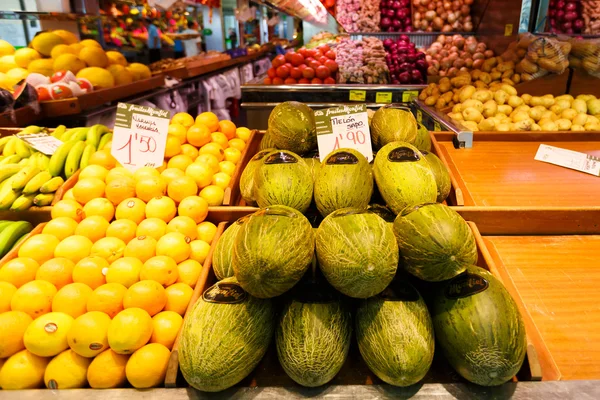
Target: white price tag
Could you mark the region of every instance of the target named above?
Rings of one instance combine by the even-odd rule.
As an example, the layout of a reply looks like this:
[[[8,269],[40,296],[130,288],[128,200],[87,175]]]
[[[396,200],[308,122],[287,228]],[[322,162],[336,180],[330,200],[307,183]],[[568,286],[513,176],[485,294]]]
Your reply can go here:
[[[328,154],[335,150],[342,148],[349,148],[357,150],[367,158],[369,162],[373,160],[370,132],[368,124],[368,117],[365,104],[353,106],[344,106],[315,111],[315,115],[317,130],[317,136],[320,160],[322,162]]]
[[[111,153],[124,167],[133,172],[144,166],[158,167],[163,164],[170,116],[169,111],[148,107],[123,103],[119,103],[118,105],[111,149]]]
[[[600,176],[600,158],[583,153],[547,145],[541,144],[534,159],[540,161],[549,163],[576,170],[597,176]]]
[[[62,141],[46,133],[42,133],[28,134],[17,134],[16,136],[20,139],[24,141],[36,150],[46,155],[53,155],[56,150],[59,146],[63,144]]]

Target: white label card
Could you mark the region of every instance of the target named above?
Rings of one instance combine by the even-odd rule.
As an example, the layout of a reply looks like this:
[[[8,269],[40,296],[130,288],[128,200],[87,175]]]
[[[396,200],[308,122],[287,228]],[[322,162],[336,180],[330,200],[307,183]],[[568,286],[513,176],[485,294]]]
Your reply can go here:
[[[26,134],[17,134],[16,136],[28,144],[36,150],[46,155],[53,155],[56,150],[59,146],[63,144],[62,141],[46,133],[42,133]]]
[[[133,172],[144,166],[159,167],[163,164],[170,117],[170,111],[143,106],[123,103],[118,103],[111,153],[124,167]]]
[[[364,104],[358,105],[344,106],[315,111],[315,115],[320,162],[322,162],[328,154],[335,150],[342,148],[349,148],[357,150],[367,158],[369,162],[373,160],[373,156],[370,132],[368,122],[368,115]]]
[[[583,153],[547,145],[541,144],[534,159],[540,161],[549,163],[576,170],[600,177],[600,158]]]

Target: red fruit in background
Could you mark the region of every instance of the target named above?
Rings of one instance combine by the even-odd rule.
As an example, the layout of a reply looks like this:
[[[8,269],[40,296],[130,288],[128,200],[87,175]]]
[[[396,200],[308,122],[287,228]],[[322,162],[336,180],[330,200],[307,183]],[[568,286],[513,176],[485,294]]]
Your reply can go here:
[[[287,62],[291,62],[293,54],[296,54],[293,52],[287,52],[284,57],[286,61]]]
[[[321,65],[323,66],[319,66],[316,70],[316,77],[320,79],[325,79],[330,76],[331,72],[328,67]]]
[[[284,82],[284,80],[278,77],[275,77],[274,79],[273,77],[272,84],[277,85],[282,85]]]
[[[89,92],[93,91],[93,85],[87,79],[81,78],[76,80],[77,84],[81,87],[81,89],[88,91],[86,92]]]
[[[50,97],[55,100],[62,99],[71,98],[73,97],[73,93],[69,86],[62,84],[54,84],[50,89]]]
[[[272,79],[269,77],[268,77],[264,79],[263,83],[268,85],[272,84]]]
[[[305,69],[306,67],[307,69],[307,65],[303,64],[302,64],[298,66],[298,69],[302,70],[301,71]]]
[[[305,78],[303,78],[299,80],[298,83],[301,84],[310,84],[310,80]]]
[[[313,78],[311,81],[312,84],[321,84],[324,82],[321,79],[317,78]]]
[[[38,97],[38,101],[46,101],[51,100],[49,89],[49,85],[41,85],[36,88],[37,93]]]
[[[305,59],[307,56],[307,52],[305,48],[302,48],[297,51],[297,52],[303,56]]]
[[[333,77],[329,77],[324,80],[324,84],[334,84],[336,83],[335,79],[331,78]]]
[[[291,71],[291,68],[295,67],[291,64],[292,63],[287,62],[283,65],[289,68]]]
[[[330,8],[329,9],[335,6],[335,0],[326,0],[325,3],[326,8]]]
[[[307,53],[309,57],[315,58],[316,50],[314,49],[307,49],[306,52]]]
[[[328,58],[334,60],[336,59],[336,55],[334,51],[330,50],[326,52],[325,55]]]
[[[314,58],[318,60],[318,59],[324,55],[320,50],[316,50],[314,54]]]
[[[330,59],[325,56],[323,56],[319,58],[318,61],[320,64],[325,65],[325,63]]]
[[[297,67],[298,66],[303,64],[304,62],[304,57],[300,54],[296,53],[292,55],[291,60],[292,65]]]
[[[323,53],[324,54],[326,54],[329,50],[330,52],[330,47],[328,45],[324,44],[317,47],[317,49]]]
[[[302,71],[303,77],[307,79],[311,79],[314,78],[315,74],[315,70],[309,66]]]
[[[295,67],[293,67],[290,72],[290,77],[295,79],[299,79],[303,77],[302,72],[299,68]]]
[[[288,66],[283,65],[283,66],[278,67],[276,71],[278,77],[282,79],[286,79],[289,76],[290,72],[290,68],[286,67]]]
[[[50,79],[52,83],[55,83],[60,81],[63,79],[67,72],[66,70],[62,70],[54,73]]]
[[[267,72],[268,77],[272,79],[273,78],[277,76],[275,68],[272,67],[268,69]]]
[[[336,62],[332,60],[329,60],[324,63],[324,65],[332,72],[330,73],[334,73],[338,70],[338,66]]]
[[[295,84],[297,83],[296,79],[291,78],[287,78],[284,82],[286,84]]]
[[[322,65],[317,61],[312,61],[307,65],[310,67],[315,70],[320,66]]]
[[[278,55],[273,59],[272,64],[273,67],[276,68],[285,64],[285,57],[282,55]]]

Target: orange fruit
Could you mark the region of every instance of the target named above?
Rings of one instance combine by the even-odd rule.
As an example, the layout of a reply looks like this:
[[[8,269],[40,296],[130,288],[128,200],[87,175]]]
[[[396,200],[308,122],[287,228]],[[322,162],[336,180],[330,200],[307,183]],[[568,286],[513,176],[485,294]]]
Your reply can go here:
[[[0,372],[0,385],[4,390],[35,389],[44,386],[44,376],[45,370],[50,360],[49,358],[42,357],[35,355],[27,350],[22,350],[7,359],[3,369]]]
[[[146,203],[139,199],[133,197],[124,200],[118,205],[116,209],[115,216],[117,220],[122,219],[127,219],[132,221],[138,224],[145,218],[146,210]]]
[[[116,166],[116,160],[111,154],[111,149],[104,148],[93,153],[89,160],[89,165],[100,165],[104,167],[109,170]]]
[[[145,202],[147,202],[154,197],[162,196],[166,193],[167,185],[167,181],[160,176],[158,177],[146,177],[139,180],[136,184],[136,193],[137,197]]]
[[[210,249],[210,245],[208,243],[201,240],[195,240],[189,243],[190,249],[190,253],[189,258],[203,264],[207,257]]]
[[[111,349],[108,349],[96,356],[92,361],[87,372],[87,379],[91,388],[96,389],[105,389],[122,387],[125,384],[126,380],[125,370],[129,355],[118,354]]]
[[[164,309],[166,311],[172,311],[177,313],[182,316],[186,310],[193,293],[193,289],[185,283],[176,283],[166,288],[167,303]]]
[[[237,128],[233,122],[226,120],[221,120],[223,121],[219,121],[219,131],[223,133],[227,138],[229,140],[235,138]]]
[[[64,194],[62,198],[62,200],[71,200],[75,201],[75,199],[73,195],[73,189],[71,188],[72,189],[68,189]]]
[[[72,272],[75,266],[75,264],[69,259],[59,257],[47,261],[40,266],[36,273],[35,280],[42,280],[50,282],[59,290],[68,284],[73,283],[72,278]]]
[[[103,258],[107,260],[109,264],[122,257],[123,257],[126,245],[121,239],[113,237],[106,237],[102,238],[92,245],[90,256],[98,256]]]
[[[108,200],[115,206],[119,204],[124,200],[130,198],[135,197],[136,191],[135,192],[136,182],[132,177],[116,177],[109,182],[106,186],[105,191],[105,195]]]
[[[225,149],[225,148],[229,147],[229,142],[227,137],[223,133],[219,132],[215,132],[211,134],[211,142],[216,143],[220,145]]]
[[[105,237],[106,231],[110,224],[104,217],[96,215],[91,215],[93,216],[88,216],[78,224],[75,234],[76,235],[84,236],[88,238],[93,242]],[[109,203],[111,207],[112,207],[112,203]]]
[[[219,161],[223,161],[225,156],[224,155],[224,150],[219,144],[215,143],[207,143],[199,149],[199,154],[211,154],[215,156],[218,160]]]
[[[127,288],[139,281],[139,276],[143,263],[138,258],[132,257],[124,257],[114,261],[107,270],[106,275],[106,279],[107,283],[118,283]]]
[[[67,217],[79,222],[84,218],[83,209],[81,205],[76,201],[72,200],[59,200],[56,204],[52,206],[51,213],[52,219],[63,217]]]
[[[155,168],[147,166],[140,168],[134,172],[134,177],[137,182],[143,178],[150,177],[160,177],[160,172]]]
[[[210,142],[211,138],[211,132],[206,126],[202,125],[194,125],[188,129],[187,134],[187,142],[192,145],[196,147],[200,147]]]
[[[156,255],[156,248],[157,240],[150,236],[141,235],[135,238],[129,242],[125,248],[124,253],[124,257],[135,257],[144,262]]]
[[[236,166],[236,164],[235,164],[230,161],[221,161],[219,164],[219,172],[221,172],[225,173],[230,176],[234,174]]]
[[[212,184],[219,187],[224,190],[228,187],[231,181],[231,176],[227,175],[228,174],[221,172],[219,172],[214,175],[212,180]]]
[[[87,312],[99,311],[108,315],[111,319],[123,309],[123,299],[127,291],[126,287],[118,283],[107,283],[95,289],[88,299],[87,306]]]
[[[61,240],[69,236],[73,235],[78,225],[76,221],[68,217],[59,217],[49,221],[44,227],[42,231],[43,234],[49,234],[54,236],[58,239]]]
[[[197,225],[197,238],[206,242],[209,244],[211,244],[215,235],[217,230],[217,226],[211,222],[205,221]]]
[[[140,272],[140,280],[153,280],[164,286],[168,286],[176,282],[178,276],[177,265],[173,258],[162,255],[158,255],[147,260]]]
[[[27,283],[36,279],[36,274],[40,264],[34,259],[26,257],[18,257],[6,262],[0,269],[0,281],[9,283],[18,288]]]
[[[106,231],[106,237],[115,237],[121,239],[125,243],[129,243],[132,239],[136,237],[136,232],[138,225],[134,222],[127,219],[122,219],[113,221],[109,226]]]
[[[172,311],[163,311],[153,316],[153,332],[149,343],[159,343],[171,350],[175,341],[183,322],[182,316]]]
[[[87,312],[87,300],[94,290],[86,284],[78,282],[65,285],[55,295],[52,302],[52,312],[63,312],[75,318],[79,317]]]
[[[167,182],[167,186],[173,179],[180,177],[185,176],[185,170],[183,170],[176,168],[167,168],[161,173],[161,177]],[[178,157],[180,156],[175,156]]]
[[[249,129],[245,127],[238,127],[236,130],[236,137],[241,139],[245,142],[248,142],[250,138],[252,131]]]
[[[170,182],[167,188],[167,192],[169,197],[178,203],[186,197],[191,196],[195,196],[198,192],[198,187],[194,179],[188,176],[187,176],[177,178]]]
[[[199,154],[199,155],[194,162],[200,164],[202,164],[208,166],[213,173],[215,173],[219,172],[219,161],[217,157],[212,154]]]
[[[167,227],[167,223],[161,219],[157,218],[149,218],[142,221],[138,226],[136,232],[136,236],[148,236],[152,237],[157,240],[165,234]]]
[[[246,144],[243,140],[238,138],[234,138],[234,139],[229,140],[228,145],[229,143],[229,147],[234,148],[240,151],[241,152],[243,151],[246,145]]]
[[[167,135],[167,138],[165,148],[165,152],[164,156],[167,158],[170,158],[175,156],[181,153],[181,143],[178,137],[173,136],[171,135]]]
[[[193,159],[186,155],[182,154],[178,154],[173,157],[168,161],[167,166],[169,168],[175,168],[185,172],[186,167],[193,163]]]
[[[178,232],[182,234],[186,237],[188,237],[192,240],[196,239],[198,233],[196,224],[194,220],[189,217],[185,216],[177,216],[171,220],[167,226],[166,232]]]
[[[214,185],[209,185],[201,190],[199,194],[201,198],[205,199],[209,206],[220,206],[223,204],[224,194],[224,189],[218,186]]]
[[[195,124],[198,125],[205,125],[209,129],[211,133],[217,131],[219,128],[219,120],[216,114],[209,112],[203,112],[196,117]]]
[[[134,388],[141,389],[154,387],[160,385],[164,382],[170,356],[170,350],[163,345],[158,343],[150,343],[135,351],[131,356],[126,365],[126,376],[128,381]]]
[[[34,259],[39,264],[40,264],[54,257],[55,250],[60,242],[55,236],[47,234],[39,234],[31,236],[22,243],[18,251],[18,257],[26,257]]]
[[[186,168],[185,175],[194,179],[198,188],[202,188],[209,185],[211,183],[213,174],[209,166],[196,163],[193,163]]]
[[[74,321],[72,326],[67,335],[68,344],[72,351],[83,357],[93,358],[105,350],[109,348],[107,337],[107,332],[111,319],[106,313],[98,311],[93,311],[80,316]],[[111,300],[108,296],[104,295],[103,300]],[[94,296],[101,289],[99,288],[94,291]],[[96,296],[94,301],[98,300],[101,296]]]
[[[208,214],[208,204],[205,199],[198,196],[189,196],[181,201],[178,207],[178,215],[183,216],[187,216],[193,219],[197,224],[202,222]]]
[[[105,181],[109,171],[104,167],[100,165],[89,165],[82,169],[77,180],[81,180],[89,178],[95,178]]]
[[[142,280],[133,284],[127,291],[123,299],[123,304],[125,308],[140,308],[148,312],[152,316],[157,314],[166,306],[167,298],[164,287],[159,283],[153,280]]]
[[[106,198],[94,198],[88,202],[82,207],[86,217],[99,216],[103,218],[108,222],[112,221],[115,212],[115,208],[111,201]]]
[[[186,143],[187,141],[186,137],[187,131],[187,127],[184,126],[178,123],[171,123],[168,128],[168,135],[170,135],[178,138],[181,144],[182,145]]]
[[[181,146],[182,151],[182,155],[185,155],[189,157],[193,160],[197,157],[199,153],[197,148],[190,144],[186,143]]]
[[[236,148],[231,147],[224,150],[224,156],[226,161],[230,161],[236,164],[241,160],[242,155],[241,151]]]
[[[170,124],[179,124],[184,126],[185,127],[189,127],[193,125],[194,123],[194,119],[190,114],[181,112],[176,114],[172,117]]]
[[[133,178],[133,173],[123,167],[116,167],[110,170],[109,170],[105,178],[105,183],[108,184],[114,180],[116,179],[129,178]]]
[[[104,258],[96,256],[89,256],[79,261],[74,267],[72,275],[73,282],[85,284],[91,288],[94,289],[106,283],[104,272],[104,270],[108,268],[110,264]]]
[[[166,196],[162,196],[160,197],[156,197],[150,200],[146,206],[145,214],[146,218],[158,218],[168,223],[172,219],[174,218],[177,213],[177,207],[173,199]]]
[[[13,295],[11,301],[11,311],[23,311],[34,319],[51,311],[53,298],[57,292],[56,288],[50,283],[46,281],[36,280],[22,285]]]
[[[93,242],[87,237],[80,235],[76,235],[63,239],[56,247],[54,253],[54,257],[62,257],[70,260],[74,263],[77,263],[81,260],[89,256],[93,245]]]
[[[193,288],[195,287],[200,275],[202,270],[202,266],[199,262],[194,260],[189,259],[177,265],[178,273],[178,277],[177,282],[181,282],[186,284]]]
[[[190,238],[179,232],[169,232],[159,239],[157,242],[156,252],[157,256],[167,256],[177,263],[185,261],[190,255],[191,248],[189,244],[191,240]],[[173,281],[174,283],[177,277]]]
[[[14,285],[8,282],[0,281],[0,314],[10,311],[10,303],[13,296],[17,289]]]

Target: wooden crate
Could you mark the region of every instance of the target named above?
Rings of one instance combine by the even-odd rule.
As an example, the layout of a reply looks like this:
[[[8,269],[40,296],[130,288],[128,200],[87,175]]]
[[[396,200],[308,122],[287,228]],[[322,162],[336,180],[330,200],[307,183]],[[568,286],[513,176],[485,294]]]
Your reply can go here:
[[[600,78],[595,77],[590,75],[585,71],[580,69],[573,69],[572,76],[568,93],[575,97],[581,94],[589,94],[600,98]]]
[[[524,307],[519,303],[526,325],[528,345],[526,359],[515,380],[557,380],[560,376],[541,338],[536,334],[535,327]],[[250,375],[239,383],[236,387],[260,387],[271,386],[300,387],[287,376],[279,364],[274,346],[272,344],[264,358]],[[338,374],[328,385],[367,385],[383,383],[368,368],[362,359],[353,340],[347,360]],[[422,383],[442,383],[465,382],[450,366],[438,350],[435,356],[431,369],[423,380]],[[216,279],[212,269],[212,257],[216,243],[228,225],[228,222],[220,222],[213,243],[202,272],[202,277],[207,279],[196,286],[188,311],[193,307],[192,302],[197,301],[205,290],[215,283]],[[173,349],[165,381],[167,387],[188,386],[179,372],[178,357],[179,336]],[[495,266],[474,223],[468,222],[476,238],[479,254],[478,266],[488,270],[501,279]],[[513,295],[518,304],[520,297]],[[514,290],[507,288],[512,295]],[[253,211],[248,210],[246,215]]]
[[[34,109],[30,106],[26,106],[17,109],[12,112],[8,112],[0,113],[0,126],[7,127],[22,127],[26,126],[31,125],[38,121],[43,117],[41,112],[36,113]]]
[[[478,132],[474,139],[473,147],[469,149],[455,149],[452,142],[453,134],[439,133],[435,135],[442,154],[456,180],[457,187],[461,190],[465,206],[510,207],[529,207],[533,208],[554,207],[584,208],[594,210],[600,206],[600,188],[598,177],[577,171],[534,160],[535,155],[540,144],[545,143],[558,147],[590,154],[600,156],[600,133],[588,132],[559,133],[555,132],[525,132],[517,133],[495,132]]]

